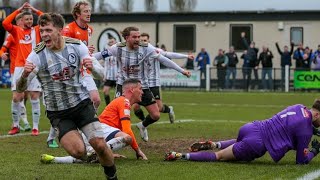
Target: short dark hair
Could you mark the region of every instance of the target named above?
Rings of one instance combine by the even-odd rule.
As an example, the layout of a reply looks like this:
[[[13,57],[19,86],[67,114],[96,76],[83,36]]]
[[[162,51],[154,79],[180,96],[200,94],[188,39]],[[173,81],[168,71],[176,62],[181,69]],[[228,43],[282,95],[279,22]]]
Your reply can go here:
[[[139,28],[135,27],[126,27],[121,33],[123,38],[126,39],[127,36],[129,36],[131,31],[139,31]]]
[[[314,102],[314,105],[313,103],[312,108],[316,109],[316,110],[320,111],[320,99],[316,99]]]
[[[139,36],[146,36],[149,40],[150,37],[148,33],[143,33]]]
[[[139,79],[135,78],[128,78],[130,79],[126,79],[123,83],[123,87],[124,87],[130,84],[139,84],[140,83],[141,85],[141,81]]]
[[[38,24],[41,26],[44,26],[51,22],[52,22],[52,23],[54,27],[63,28],[65,23],[64,19],[60,14],[54,13],[45,13],[41,15],[40,15],[38,20]]]

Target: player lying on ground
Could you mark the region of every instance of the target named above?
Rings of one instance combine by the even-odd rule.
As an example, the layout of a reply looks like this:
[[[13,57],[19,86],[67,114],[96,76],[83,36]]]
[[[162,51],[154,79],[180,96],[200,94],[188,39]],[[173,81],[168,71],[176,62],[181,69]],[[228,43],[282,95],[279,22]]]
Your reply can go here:
[[[201,152],[183,153],[171,152],[165,155],[165,160],[173,160],[182,159],[194,161],[228,161],[232,160],[243,161],[251,161],[264,155],[268,151],[273,160],[277,162],[290,150],[296,150],[296,164],[308,164],[319,152],[320,144],[317,140],[313,140],[311,149],[307,149],[313,133],[313,126],[319,127],[320,123],[320,100],[316,100],[310,110],[304,106],[299,104],[288,107],[271,118],[263,121],[256,121],[246,124],[240,128],[237,139],[227,140],[229,141],[195,143],[190,147],[191,151],[209,150],[215,148],[222,149],[216,152]]]
[[[141,84],[140,80],[136,79],[126,79],[123,84],[123,95],[115,99],[106,107],[102,113],[99,118],[101,125],[103,129],[103,135],[108,146],[114,151],[116,151],[130,144],[136,154],[137,159],[147,160],[147,158],[143,152],[140,149],[137,143],[134,135],[131,129],[130,114],[131,105],[135,103],[141,102],[141,98],[143,93]],[[46,163],[74,163],[85,162],[71,156],[61,157],[56,157],[49,155],[45,154],[41,156],[41,162]],[[92,154],[95,152],[92,148],[84,135],[82,135],[86,146],[87,153]],[[87,162],[94,161],[94,156],[90,156]],[[118,155],[114,156],[118,158]]]

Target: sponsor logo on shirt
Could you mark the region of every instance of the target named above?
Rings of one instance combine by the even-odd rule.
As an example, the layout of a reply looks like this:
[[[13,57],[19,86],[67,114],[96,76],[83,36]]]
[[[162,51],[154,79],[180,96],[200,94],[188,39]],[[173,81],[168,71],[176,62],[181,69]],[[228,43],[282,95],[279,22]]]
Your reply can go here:
[[[128,67],[123,67],[123,71],[124,71],[130,74],[135,74],[140,71],[139,66],[140,65],[132,65]]]

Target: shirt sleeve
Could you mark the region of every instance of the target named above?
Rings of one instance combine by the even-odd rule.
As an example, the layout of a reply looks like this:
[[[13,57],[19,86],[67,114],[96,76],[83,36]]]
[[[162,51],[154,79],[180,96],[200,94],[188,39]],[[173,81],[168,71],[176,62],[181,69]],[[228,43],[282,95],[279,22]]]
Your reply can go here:
[[[159,53],[163,54],[162,55],[168,58],[173,59],[179,59],[188,58],[188,55],[183,54],[179,53],[164,51],[163,51]]]
[[[15,11],[8,16],[3,20],[2,25],[5,30],[9,32],[13,35],[16,35],[16,26],[12,24],[12,22],[19,13],[20,13],[19,10],[17,10]]]
[[[311,152],[309,151],[308,147],[309,141],[310,143],[310,138],[309,138],[305,136],[300,136],[296,138],[298,139],[297,141],[296,158],[296,163],[299,164],[307,164],[313,159],[315,155]]]
[[[139,149],[138,148],[138,145],[135,138],[134,133],[132,131],[131,127],[130,112],[131,106],[129,100],[125,99],[124,98],[124,102],[118,106],[119,114],[120,119],[122,127],[122,131],[127,134],[131,136],[132,140],[131,147],[135,150]]]
[[[158,58],[157,58],[161,64],[162,64],[169,68],[174,69],[179,72],[182,73],[184,72],[184,69],[183,69],[174,62],[160,54],[159,54]]]

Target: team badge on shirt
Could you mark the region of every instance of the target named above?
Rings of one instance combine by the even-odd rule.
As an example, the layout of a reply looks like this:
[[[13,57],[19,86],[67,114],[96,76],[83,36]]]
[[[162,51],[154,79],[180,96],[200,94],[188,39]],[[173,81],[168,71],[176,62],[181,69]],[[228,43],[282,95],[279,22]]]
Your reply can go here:
[[[76,61],[76,55],[74,53],[70,53],[68,57],[68,61],[72,64],[74,64]]]
[[[25,35],[24,37],[25,41],[29,41],[31,38],[31,36],[29,35]]]
[[[137,55],[139,60],[142,60],[143,56],[143,54],[139,52],[138,55]]]

